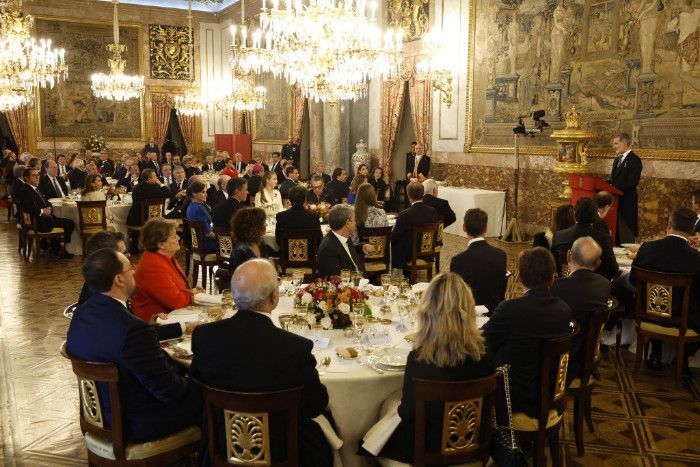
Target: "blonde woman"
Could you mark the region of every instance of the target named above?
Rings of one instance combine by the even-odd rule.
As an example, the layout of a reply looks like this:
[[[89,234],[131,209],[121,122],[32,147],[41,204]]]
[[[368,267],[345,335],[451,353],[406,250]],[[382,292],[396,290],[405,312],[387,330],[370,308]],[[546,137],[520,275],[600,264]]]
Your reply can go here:
[[[268,209],[274,210],[274,214],[283,210],[282,198],[280,192],[276,189],[277,183],[277,177],[276,173],[272,171],[268,171],[263,175],[260,190],[255,195],[255,207],[264,209],[267,213]]]
[[[430,284],[418,309],[418,328],[413,348],[408,357],[405,371],[401,402],[398,409],[401,422],[380,453],[380,457],[392,459],[409,464],[413,464],[415,419],[414,378],[442,381],[465,381],[488,376],[494,373],[494,363],[485,346],[485,340],[476,324],[475,302],[471,290],[459,276],[453,273],[443,273],[437,275]],[[428,405],[426,413],[426,450],[435,452],[440,450],[443,410],[442,406],[434,407]]]

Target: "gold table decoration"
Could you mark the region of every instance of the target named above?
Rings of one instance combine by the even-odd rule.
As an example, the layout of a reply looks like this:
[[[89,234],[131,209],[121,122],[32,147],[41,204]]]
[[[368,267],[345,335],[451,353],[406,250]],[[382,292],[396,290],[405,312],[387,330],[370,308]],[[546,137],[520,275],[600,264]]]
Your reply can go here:
[[[582,115],[572,106],[571,110],[565,114],[566,126],[564,129],[553,131],[550,137],[557,141],[557,160],[554,167],[555,172],[565,174],[564,186],[559,198],[565,200],[571,199],[572,193],[571,189],[569,185],[568,176],[572,174],[588,173],[588,163],[586,149],[588,142],[595,136],[592,132],[581,129]]]

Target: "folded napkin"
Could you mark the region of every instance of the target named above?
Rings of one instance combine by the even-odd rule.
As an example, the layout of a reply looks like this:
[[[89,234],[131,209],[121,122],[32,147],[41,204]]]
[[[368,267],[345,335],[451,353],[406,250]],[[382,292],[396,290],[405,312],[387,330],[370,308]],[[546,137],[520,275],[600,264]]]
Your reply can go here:
[[[489,320],[489,317],[483,316],[477,316],[476,321],[477,327],[480,328],[484,326]]]
[[[401,400],[394,400],[388,413],[383,417],[364,435],[362,447],[373,455],[377,456],[389,439],[400,423],[401,419],[397,410]]]
[[[427,282],[420,282],[413,285],[412,288],[414,292],[425,292],[430,284]]]
[[[477,316],[483,316],[489,313],[489,311],[487,307],[482,305],[478,305],[474,307],[476,308],[475,309]]]
[[[320,415],[312,419],[318,424],[327,440],[334,451],[338,450],[343,446],[343,442],[337,435],[332,427],[330,423],[324,415]]]
[[[179,323],[187,324],[187,323],[200,321],[200,318],[198,314],[184,314],[174,315],[170,314],[172,315],[168,315],[167,319],[161,319],[159,316],[156,320],[156,324],[162,325],[166,324]]]
[[[215,295],[204,293],[199,293],[194,295],[194,301],[205,304],[218,305],[222,304],[222,295]]]

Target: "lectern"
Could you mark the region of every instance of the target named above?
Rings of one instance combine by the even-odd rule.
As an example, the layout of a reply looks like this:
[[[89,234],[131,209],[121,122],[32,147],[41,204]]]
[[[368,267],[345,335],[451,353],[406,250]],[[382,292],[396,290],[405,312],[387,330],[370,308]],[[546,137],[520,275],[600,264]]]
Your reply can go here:
[[[598,191],[607,191],[613,195],[613,203],[611,208],[604,220],[610,229],[613,242],[616,237],[618,202],[619,196],[624,195],[622,191],[606,182],[606,181],[596,176],[580,174],[571,174],[568,178],[570,187],[572,192],[571,203],[574,206],[578,200],[583,197],[593,198]]]

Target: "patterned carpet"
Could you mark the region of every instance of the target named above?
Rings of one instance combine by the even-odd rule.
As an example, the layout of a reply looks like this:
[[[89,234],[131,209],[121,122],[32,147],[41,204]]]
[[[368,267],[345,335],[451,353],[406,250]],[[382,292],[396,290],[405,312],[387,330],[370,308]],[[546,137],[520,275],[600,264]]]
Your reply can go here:
[[[69,260],[58,260],[45,254],[29,262],[22,261],[17,253],[17,239],[14,225],[5,223],[5,211],[0,209],[0,292],[0,442],[0,464],[7,466],[31,466],[86,465],[86,454],[78,424],[77,384],[67,362],[58,355],[59,344],[65,339],[68,322],[62,315],[63,308],[77,298],[82,282],[79,257]],[[637,382],[631,379],[631,354],[625,351],[623,361],[617,361],[612,353],[606,356],[602,369],[603,383],[593,396],[595,434],[586,433],[586,457],[577,458],[572,428],[573,412],[568,411],[563,436],[564,461],[568,465],[653,466],[700,465],[700,375],[697,371],[682,390],[675,390],[670,368],[657,376],[643,370]],[[442,269],[449,268],[449,257],[465,248],[465,239],[447,235],[442,258]],[[512,257],[522,246],[501,245]]]

